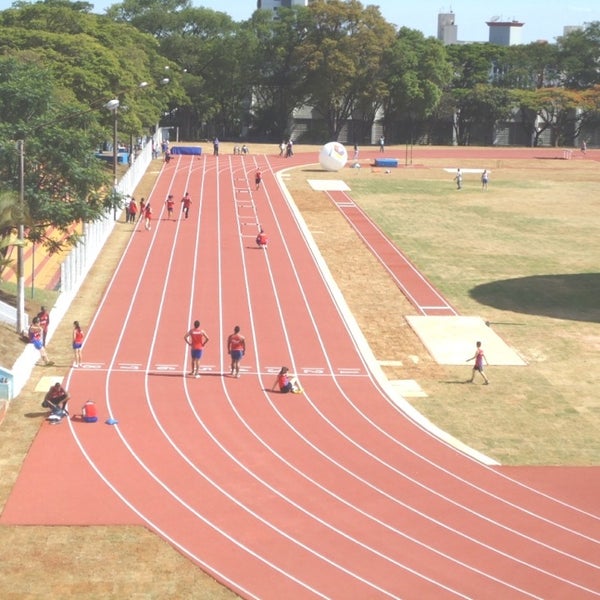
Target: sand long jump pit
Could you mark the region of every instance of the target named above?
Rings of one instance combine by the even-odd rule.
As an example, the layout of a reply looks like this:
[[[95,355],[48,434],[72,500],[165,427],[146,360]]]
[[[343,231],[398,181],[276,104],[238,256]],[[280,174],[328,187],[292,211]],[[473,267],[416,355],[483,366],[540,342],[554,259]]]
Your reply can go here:
[[[451,316],[407,316],[406,319],[436,362],[442,365],[464,365],[466,360],[474,355],[476,342],[481,341],[487,362],[491,365],[500,366],[523,366],[527,364],[514,348],[510,347],[481,317]]]

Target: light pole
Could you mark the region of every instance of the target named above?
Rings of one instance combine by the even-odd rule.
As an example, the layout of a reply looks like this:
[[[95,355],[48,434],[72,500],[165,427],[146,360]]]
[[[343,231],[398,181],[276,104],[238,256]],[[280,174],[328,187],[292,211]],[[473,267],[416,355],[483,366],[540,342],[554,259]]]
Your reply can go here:
[[[17,333],[20,334],[25,330],[25,293],[24,270],[24,255],[23,251],[24,239],[25,193],[24,170],[24,140],[17,140],[17,146],[19,157],[19,213],[18,234],[17,257],[17,314],[16,325]]]
[[[118,149],[117,143],[118,119],[118,110],[120,103],[119,99],[116,98],[111,100],[104,105],[104,108],[113,112],[113,189],[113,194],[116,195],[117,191],[118,178],[117,173]],[[114,213],[114,218],[116,219],[117,208],[115,204]]]

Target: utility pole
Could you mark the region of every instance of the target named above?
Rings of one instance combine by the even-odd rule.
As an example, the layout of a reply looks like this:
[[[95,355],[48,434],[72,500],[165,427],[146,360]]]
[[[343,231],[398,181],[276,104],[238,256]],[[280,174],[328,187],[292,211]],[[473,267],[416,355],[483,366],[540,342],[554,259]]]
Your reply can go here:
[[[24,241],[25,190],[24,153],[24,140],[17,140],[17,146],[19,157],[19,213],[18,234],[17,257],[17,314],[16,325],[17,333],[21,334],[24,330],[26,326],[25,305],[24,261],[24,253],[23,249]]]

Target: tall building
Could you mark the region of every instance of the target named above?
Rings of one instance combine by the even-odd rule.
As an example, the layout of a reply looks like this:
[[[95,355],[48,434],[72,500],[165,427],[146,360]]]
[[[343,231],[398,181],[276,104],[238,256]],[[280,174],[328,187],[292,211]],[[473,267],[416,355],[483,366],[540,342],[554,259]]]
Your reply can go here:
[[[514,20],[510,21],[501,21],[497,18],[494,18],[490,21],[486,22],[489,28],[489,43],[504,46],[508,46],[521,44],[521,28],[523,27],[524,23]]]
[[[450,44],[457,44],[457,27],[455,23],[455,14],[451,11],[448,13],[442,13],[438,14],[438,22],[437,39],[443,42],[445,45]]]
[[[267,9],[272,11],[277,12],[279,8],[290,8],[294,6],[308,6],[310,0],[257,0],[257,9]]]

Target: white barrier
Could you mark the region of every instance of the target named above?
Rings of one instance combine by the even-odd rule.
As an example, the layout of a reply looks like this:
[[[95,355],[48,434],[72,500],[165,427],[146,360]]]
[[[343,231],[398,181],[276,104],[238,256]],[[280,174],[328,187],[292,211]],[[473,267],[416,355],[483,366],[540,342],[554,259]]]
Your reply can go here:
[[[83,239],[69,254],[61,264],[60,294],[50,313],[50,323],[46,340],[50,341],[56,328],[66,313],[73,299],[114,228],[115,224],[115,219],[112,211],[108,211],[103,219],[84,225]],[[117,191],[124,196],[133,193],[146,171],[153,157],[152,152],[153,144],[148,142],[132,164],[123,178],[118,182]],[[36,361],[39,357],[39,353],[31,344],[27,344],[24,351],[16,361],[12,367],[13,384],[12,389],[13,397],[17,396],[28,381]],[[154,137],[154,143],[156,147],[160,147],[160,136],[158,132]],[[16,317],[12,325],[16,325]]]

